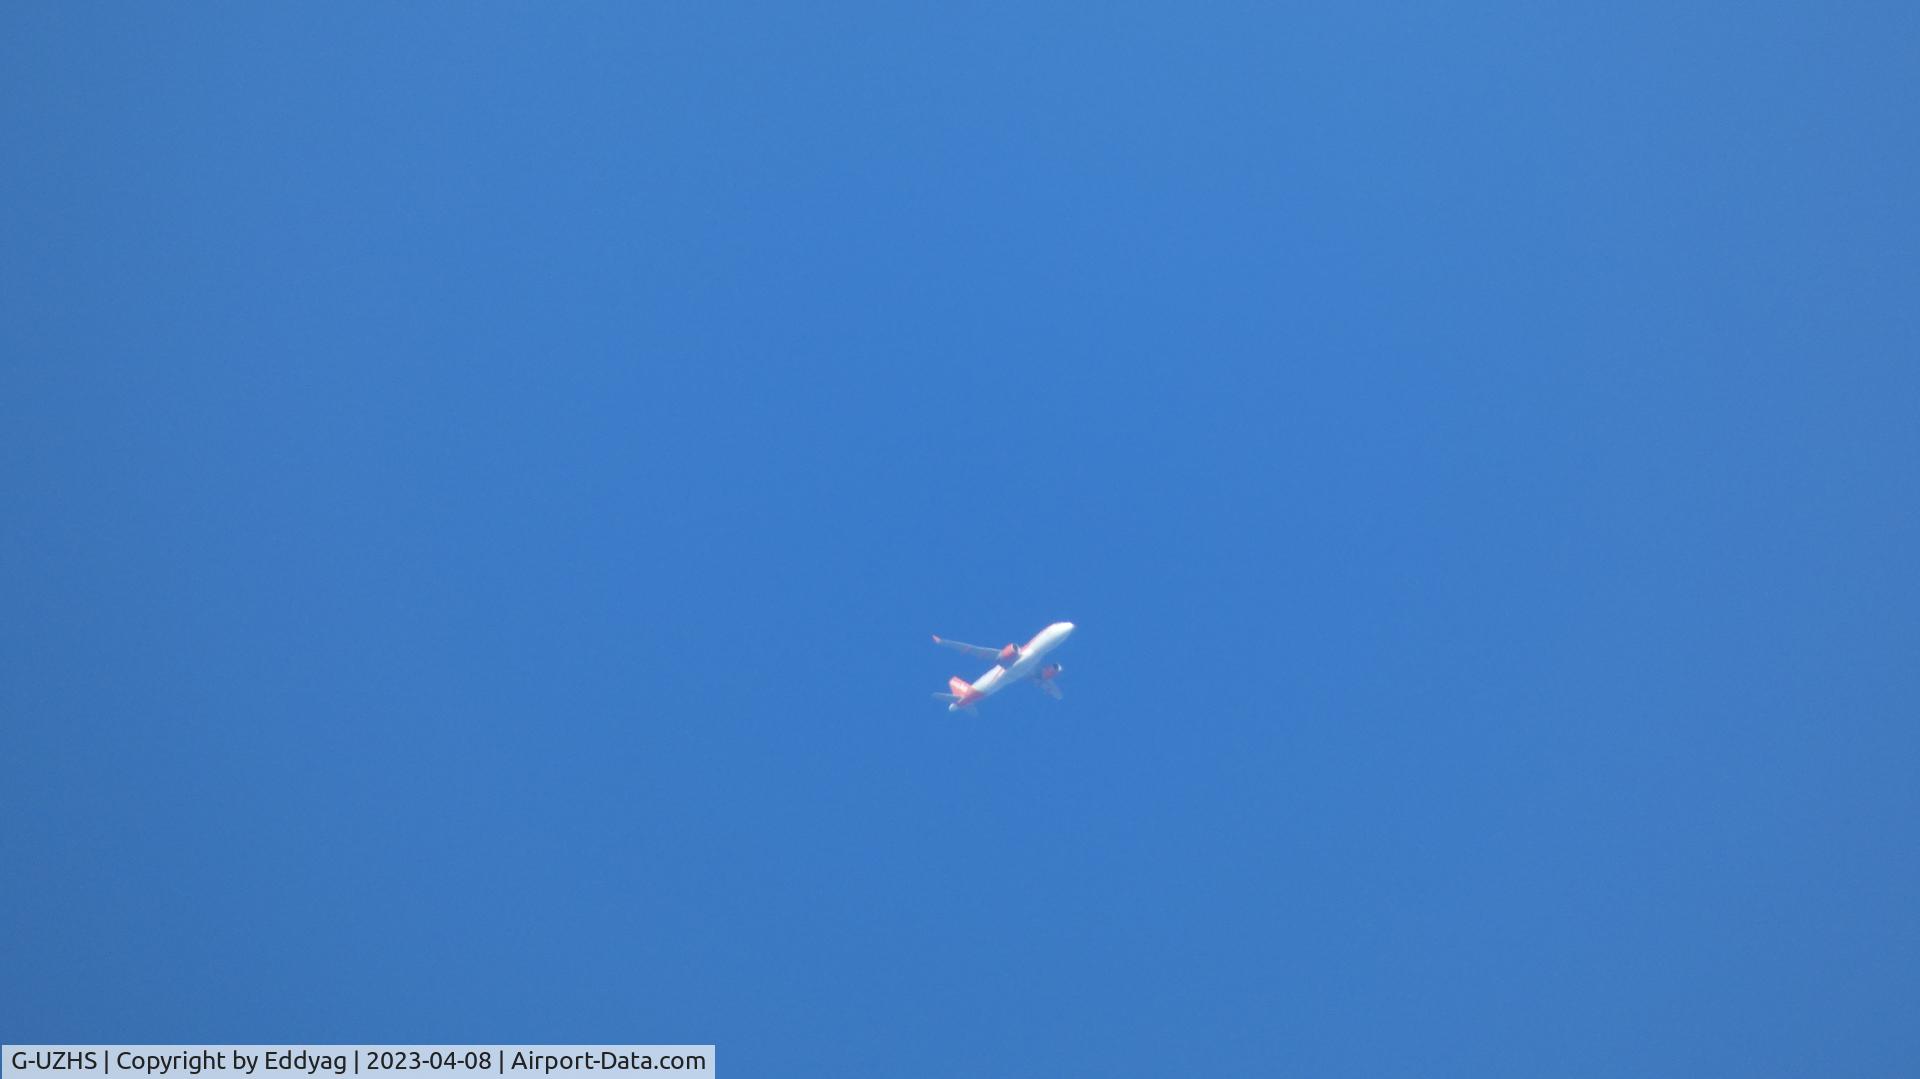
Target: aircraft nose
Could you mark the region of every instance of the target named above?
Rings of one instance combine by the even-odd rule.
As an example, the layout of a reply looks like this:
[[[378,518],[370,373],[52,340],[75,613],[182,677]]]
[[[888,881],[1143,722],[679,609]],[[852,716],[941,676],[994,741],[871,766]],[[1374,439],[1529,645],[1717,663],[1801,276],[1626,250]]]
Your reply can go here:
[[[1076,628],[1074,624],[1070,622],[1059,623],[1060,635],[1063,639],[1071,635]]]

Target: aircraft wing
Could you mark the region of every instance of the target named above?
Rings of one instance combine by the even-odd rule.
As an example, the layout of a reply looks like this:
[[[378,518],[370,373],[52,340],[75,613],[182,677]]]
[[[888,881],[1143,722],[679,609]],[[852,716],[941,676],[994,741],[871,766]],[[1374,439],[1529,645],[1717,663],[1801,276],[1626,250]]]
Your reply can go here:
[[[1036,679],[1035,683],[1042,691],[1055,700],[1063,700],[1063,693],[1060,687],[1051,679]]]
[[[950,640],[934,635],[932,639],[934,643],[963,653],[976,658],[991,661],[997,661],[1000,654],[1000,649],[978,646]]]

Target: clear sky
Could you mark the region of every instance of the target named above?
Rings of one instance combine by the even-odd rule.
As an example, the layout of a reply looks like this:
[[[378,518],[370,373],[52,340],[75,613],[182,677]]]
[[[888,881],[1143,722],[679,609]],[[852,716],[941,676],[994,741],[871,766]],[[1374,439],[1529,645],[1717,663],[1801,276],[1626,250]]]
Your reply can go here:
[[[0,1036],[12,1041],[715,1042],[730,1075],[1916,1075],[1920,1054],[1920,10],[1911,4],[1289,5],[10,4],[0,9],[0,931]],[[1063,703],[1019,687],[958,718],[927,696],[983,666],[932,647],[929,632],[994,645],[1073,620]]]

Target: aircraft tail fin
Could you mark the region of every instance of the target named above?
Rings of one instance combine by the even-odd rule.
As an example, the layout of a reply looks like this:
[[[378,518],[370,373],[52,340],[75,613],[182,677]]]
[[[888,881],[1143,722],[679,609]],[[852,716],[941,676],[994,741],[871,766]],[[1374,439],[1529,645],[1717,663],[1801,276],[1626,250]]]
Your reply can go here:
[[[977,715],[974,705],[986,695],[976,690],[963,678],[956,676],[949,680],[949,693],[933,693],[934,698],[948,702],[950,710],[964,710],[971,715]]]

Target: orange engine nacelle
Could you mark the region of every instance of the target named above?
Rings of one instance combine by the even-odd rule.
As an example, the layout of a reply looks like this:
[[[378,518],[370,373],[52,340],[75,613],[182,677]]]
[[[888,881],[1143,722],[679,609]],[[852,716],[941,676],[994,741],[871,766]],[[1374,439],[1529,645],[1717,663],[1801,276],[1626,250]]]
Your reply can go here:
[[[1064,668],[1061,664],[1054,663],[1045,665],[1039,672],[1040,679],[1044,681],[1052,679],[1061,673]]]
[[[1001,666],[1010,666],[1019,658],[1020,650],[1016,644],[1010,643],[1002,648],[998,654],[997,661]]]

